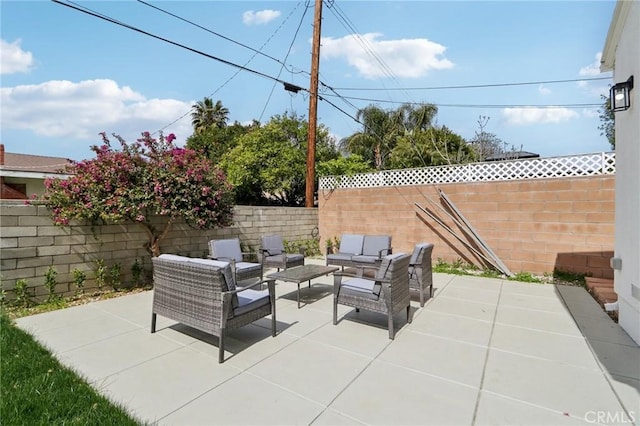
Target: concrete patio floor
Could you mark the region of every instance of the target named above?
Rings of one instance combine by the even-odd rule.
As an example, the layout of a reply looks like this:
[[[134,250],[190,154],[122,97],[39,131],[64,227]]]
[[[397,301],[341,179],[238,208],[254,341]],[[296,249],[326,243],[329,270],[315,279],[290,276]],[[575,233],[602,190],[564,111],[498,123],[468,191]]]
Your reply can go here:
[[[583,288],[522,283],[475,277],[434,274],[435,294],[422,309],[415,298],[412,302],[413,323],[407,324],[403,315],[396,316],[396,340],[388,340],[386,317],[340,306],[338,326],[332,324],[332,276],[315,279],[311,288],[303,287],[301,309],[296,308],[296,285],[278,282],[276,286],[278,335],[271,338],[268,317],[228,334],[224,364],[217,364],[217,338],[159,316],[157,333],[150,334],[152,291],[140,293],[18,319],[17,324],[50,349],[59,360],[82,375],[99,391],[124,405],[136,418],[161,425],[362,425],[525,425],[640,424],[640,349]]]

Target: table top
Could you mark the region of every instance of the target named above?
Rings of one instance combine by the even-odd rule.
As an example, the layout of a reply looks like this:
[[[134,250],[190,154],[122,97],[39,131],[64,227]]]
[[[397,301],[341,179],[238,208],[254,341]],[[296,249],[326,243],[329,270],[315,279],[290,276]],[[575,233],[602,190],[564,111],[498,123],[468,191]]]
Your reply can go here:
[[[315,265],[304,265],[291,268],[267,275],[268,278],[276,279],[284,281],[299,283],[338,271],[339,267],[319,265]]]

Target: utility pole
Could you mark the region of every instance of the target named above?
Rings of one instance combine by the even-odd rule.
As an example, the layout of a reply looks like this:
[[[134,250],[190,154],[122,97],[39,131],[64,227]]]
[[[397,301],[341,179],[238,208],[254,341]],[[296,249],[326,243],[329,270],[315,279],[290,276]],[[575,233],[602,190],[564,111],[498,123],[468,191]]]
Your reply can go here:
[[[315,165],[315,156],[317,120],[318,82],[320,47],[322,4],[322,0],[315,0],[314,23],[310,85],[309,112],[309,126],[308,133],[306,178],[305,207],[314,207]]]

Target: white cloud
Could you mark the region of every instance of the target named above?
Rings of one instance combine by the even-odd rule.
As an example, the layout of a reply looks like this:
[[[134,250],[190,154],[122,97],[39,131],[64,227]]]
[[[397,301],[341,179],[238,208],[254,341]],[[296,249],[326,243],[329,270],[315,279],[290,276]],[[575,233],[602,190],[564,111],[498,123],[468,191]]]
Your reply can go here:
[[[244,25],[255,25],[266,24],[277,18],[281,15],[280,11],[267,9],[265,10],[255,12],[251,10],[244,12],[242,17]]]
[[[379,63],[377,57],[389,68],[396,77],[407,77],[412,78],[424,76],[428,71],[451,68],[455,65],[443,56],[447,47],[426,39],[378,40],[383,35],[375,32],[361,35],[355,34],[339,38],[325,37],[321,38],[321,56],[326,59],[337,58],[344,58],[351,66],[355,67],[362,76],[372,79],[383,77],[387,75]],[[376,58],[371,54],[370,49],[375,52]]]
[[[543,95],[547,95],[551,93],[551,90],[545,87],[541,84],[538,88],[539,93]]]
[[[600,114],[598,109],[588,109],[584,108],[582,112],[583,116],[587,118],[599,118],[599,116]]]
[[[502,114],[508,124],[515,125],[523,125],[549,123],[558,123],[567,121],[571,119],[579,117],[578,113],[567,108],[550,108],[528,107],[518,107],[514,108],[506,108],[502,110]]]
[[[3,38],[0,42],[0,74],[24,73],[30,71],[34,65],[33,53],[22,50],[21,45],[21,40],[19,39],[11,43],[7,42]]]
[[[0,110],[4,128],[29,130],[39,135],[51,137],[84,139],[95,143],[99,142],[98,132],[118,133],[127,140],[135,140],[144,131],[154,132],[190,111],[192,103],[173,99],[147,99],[127,86],[120,87],[114,80],[103,79],[81,81],[77,83],[68,81],[50,81],[35,85],[25,85],[7,88],[0,88]],[[189,115],[164,131],[165,134],[174,133],[182,143],[192,132]]]
[[[579,76],[596,76],[601,74],[600,69],[600,63],[602,55],[602,52],[598,52],[595,56],[595,61],[587,66],[583,67],[579,70]]]

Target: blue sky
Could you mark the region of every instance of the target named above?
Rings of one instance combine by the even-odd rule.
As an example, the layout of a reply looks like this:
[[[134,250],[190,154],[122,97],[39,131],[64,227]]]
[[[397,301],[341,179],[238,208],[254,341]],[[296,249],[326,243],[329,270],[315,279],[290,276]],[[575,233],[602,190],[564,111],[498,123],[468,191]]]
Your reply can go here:
[[[65,157],[78,160],[93,156],[88,146],[100,143],[98,132],[116,133],[132,141],[144,131],[174,133],[182,144],[191,133],[190,105],[208,95],[228,108],[231,122],[268,121],[271,116],[289,111],[307,117],[309,101],[305,92],[289,93],[270,76],[308,89],[314,1],[147,1],[152,5],[206,28],[208,32],[137,1],[106,1],[76,2],[95,12],[268,76],[260,76],[228,65],[50,1],[1,1],[1,140],[8,152]],[[324,2],[323,11],[320,80],[336,91],[323,90],[320,94],[343,111],[322,100],[318,105],[318,118],[338,140],[362,129],[353,119],[357,110],[373,103],[390,110],[405,102],[428,102],[438,105],[437,124],[445,125],[468,140],[474,136],[480,115],[490,117],[485,130],[495,134],[508,145],[545,156],[567,155],[611,150],[606,138],[599,133],[598,107],[568,107],[563,105],[598,104],[612,82],[610,73],[600,74],[598,66],[615,1],[332,1]],[[441,89],[437,87],[492,85],[507,83],[534,83],[523,85]],[[535,83],[578,79],[567,83]],[[244,48],[241,44],[260,50],[263,54]]]

